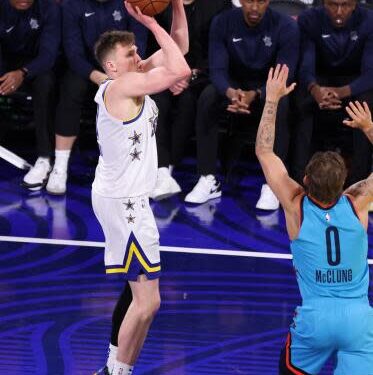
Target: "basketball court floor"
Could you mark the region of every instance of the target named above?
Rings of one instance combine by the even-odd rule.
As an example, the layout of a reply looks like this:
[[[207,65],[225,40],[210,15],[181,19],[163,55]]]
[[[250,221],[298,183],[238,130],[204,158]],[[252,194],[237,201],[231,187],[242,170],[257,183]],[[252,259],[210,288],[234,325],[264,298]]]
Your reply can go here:
[[[184,193],[169,200],[151,203],[161,235],[163,274],[161,281],[162,306],[152,326],[134,373],[138,375],[202,375],[213,374],[276,375],[280,349],[284,342],[295,307],[301,302],[292,266],[282,212],[261,213],[254,209],[260,190],[262,178],[258,165],[253,161],[240,167],[236,174],[240,181],[226,186],[223,197],[199,206],[185,206],[183,197],[195,184],[194,163],[187,164],[176,175],[182,186]],[[74,155],[72,162],[67,197],[54,197],[43,193],[29,193],[19,186],[23,173],[0,159],[0,369],[1,374],[64,375],[89,375],[104,364],[110,329],[111,310],[122,286],[121,279],[106,280],[103,264],[103,235],[91,209],[90,190],[94,169],[81,155]],[[332,361],[321,374],[332,374]],[[369,256],[373,259],[373,251],[371,246]],[[371,238],[373,233],[370,225],[369,232]]]

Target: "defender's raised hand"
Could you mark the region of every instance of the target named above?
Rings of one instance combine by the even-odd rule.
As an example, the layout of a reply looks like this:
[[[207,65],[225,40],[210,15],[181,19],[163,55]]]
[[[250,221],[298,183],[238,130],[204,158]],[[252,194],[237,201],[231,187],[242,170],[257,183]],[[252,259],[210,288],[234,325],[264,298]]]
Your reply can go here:
[[[373,126],[371,113],[368,104],[365,102],[361,103],[357,101],[353,102],[349,102],[349,105],[345,108],[350,117],[350,119],[342,121],[344,124],[353,128],[358,128],[364,131],[369,129]]]
[[[285,65],[278,64],[275,68],[271,68],[269,72],[267,81],[266,90],[266,100],[273,101],[279,101],[282,97],[287,95],[294,90],[296,84],[294,83],[287,87],[287,80],[289,72],[289,68]]]
[[[371,113],[368,104],[365,102],[361,103],[357,101],[353,102],[350,102],[346,109],[346,110],[349,115],[351,119],[345,120],[343,122],[344,124],[353,128],[357,128],[363,131],[371,143],[373,143],[373,125]]]

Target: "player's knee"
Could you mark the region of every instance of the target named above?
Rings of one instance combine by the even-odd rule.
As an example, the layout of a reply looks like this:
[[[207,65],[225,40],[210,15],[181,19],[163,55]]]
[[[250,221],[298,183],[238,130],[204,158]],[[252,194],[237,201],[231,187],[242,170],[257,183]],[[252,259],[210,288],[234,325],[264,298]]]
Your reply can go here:
[[[151,321],[156,314],[160,307],[160,299],[159,295],[157,296],[153,296],[145,301],[142,301],[142,303],[139,307],[138,310],[138,314],[140,319],[145,322]]]
[[[159,293],[157,293],[157,294],[153,296],[149,302],[148,310],[151,315],[154,316],[158,311],[160,307],[161,301]]]

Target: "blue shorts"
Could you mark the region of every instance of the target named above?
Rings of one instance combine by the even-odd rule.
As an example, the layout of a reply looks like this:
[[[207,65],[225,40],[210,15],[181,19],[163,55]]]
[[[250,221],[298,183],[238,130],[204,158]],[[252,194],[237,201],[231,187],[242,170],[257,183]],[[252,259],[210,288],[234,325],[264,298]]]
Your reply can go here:
[[[331,299],[325,298],[297,307],[293,323],[291,327],[283,357],[283,361],[289,374],[318,374],[329,357],[335,358],[335,375],[373,375],[373,311],[366,298],[357,300],[353,299]]]

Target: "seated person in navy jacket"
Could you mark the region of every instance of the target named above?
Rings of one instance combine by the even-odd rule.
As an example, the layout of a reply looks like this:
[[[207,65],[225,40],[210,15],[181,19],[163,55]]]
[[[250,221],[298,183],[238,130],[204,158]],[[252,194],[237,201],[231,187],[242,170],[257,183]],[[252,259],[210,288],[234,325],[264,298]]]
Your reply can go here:
[[[124,7],[123,0],[64,0],[62,4],[63,26],[63,45],[68,64],[68,68],[62,82],[60,93],[60,99],[57,109],[55,125],[56,139],[55,163],[46,188],[49,193],[59,195],[66,192],[67,168],[70,151],[78,134],[82,107],[88,92],[92,92],[92,101],[98,86],[106,77],[96,61],[94,55],[94,44],[102,33],[109,30],[125,30],[134,32],[140,55],[144,56],[147,36],[147,30],[130,16]]]
[[[0,59],[0,95],[8,96],[13,94],[20,88],[30,90],[33,98],[34,116],[34,121],[36,129],[37,160],[34,166],[24,177],[23,184],[33,190],[39,190],[46,184],[51,168],[50,159],[53,149],[52,144],[53,134],[54,88],[55,76],[53,70],[58,54],[61,36],[61,23],[59,6],[52,0],[31,0],[27,2],[19,0],[0,0],[0,45],[2,52]]]
[[[299,73],[299,90],[296,96],[299,112],[299,116],[296,126],[294,164],[294,177],[298,182],[302,182],[305,167],[311,156],[312,136],[316,127],[315,116],[323,114],[324,119],[327,114],[329,121],[322,133],[329,131],[334,139],[340,129],[341,123],[346,114],[343,109],[350,100],[367,101],[370,107],[373,103],[373,11],[359,7],[356,0],[325,0],[323,6],[305,11],[298,20],[302,38],[302,44],[301,61]],[[352,154],[351,166],[347,184],[351,184],[357,181],[367,178],[371,169],[371,145],[361,132],[351,129],[344,129],[343,132],[351,132]]]
[[[296,22],[288,16],[269,9],[269,0],[240,0],[242,7],[226,11],[218,15],[211,24],[209,46],[209,68],[212,84],[206,87],[200,96],[197,106],[196,130],[197,134],[197,165],[200,178],[193,190],[186,196],[185,202],[199,204],[213,198],[221,196],[220,185],[215,177],[218,146],[218,118],[221,114],[221,109],[245,115],[241,119],[245,125],[253,118],[258,125],[265,98],[265,83],[270,67],[279,64],[286,64],[290,69],[289,79],[290,83],[294,80],[296,67],[298,59],[299,39],[299,32]],[[288,146],[288,98],[283,98],[280,103],[276,127],[275,151],[282,160],[286,159]],[[270,210],[279,208],[279,202],[267,185],[263,185],[261,196],[257,204],[257,208]]]

